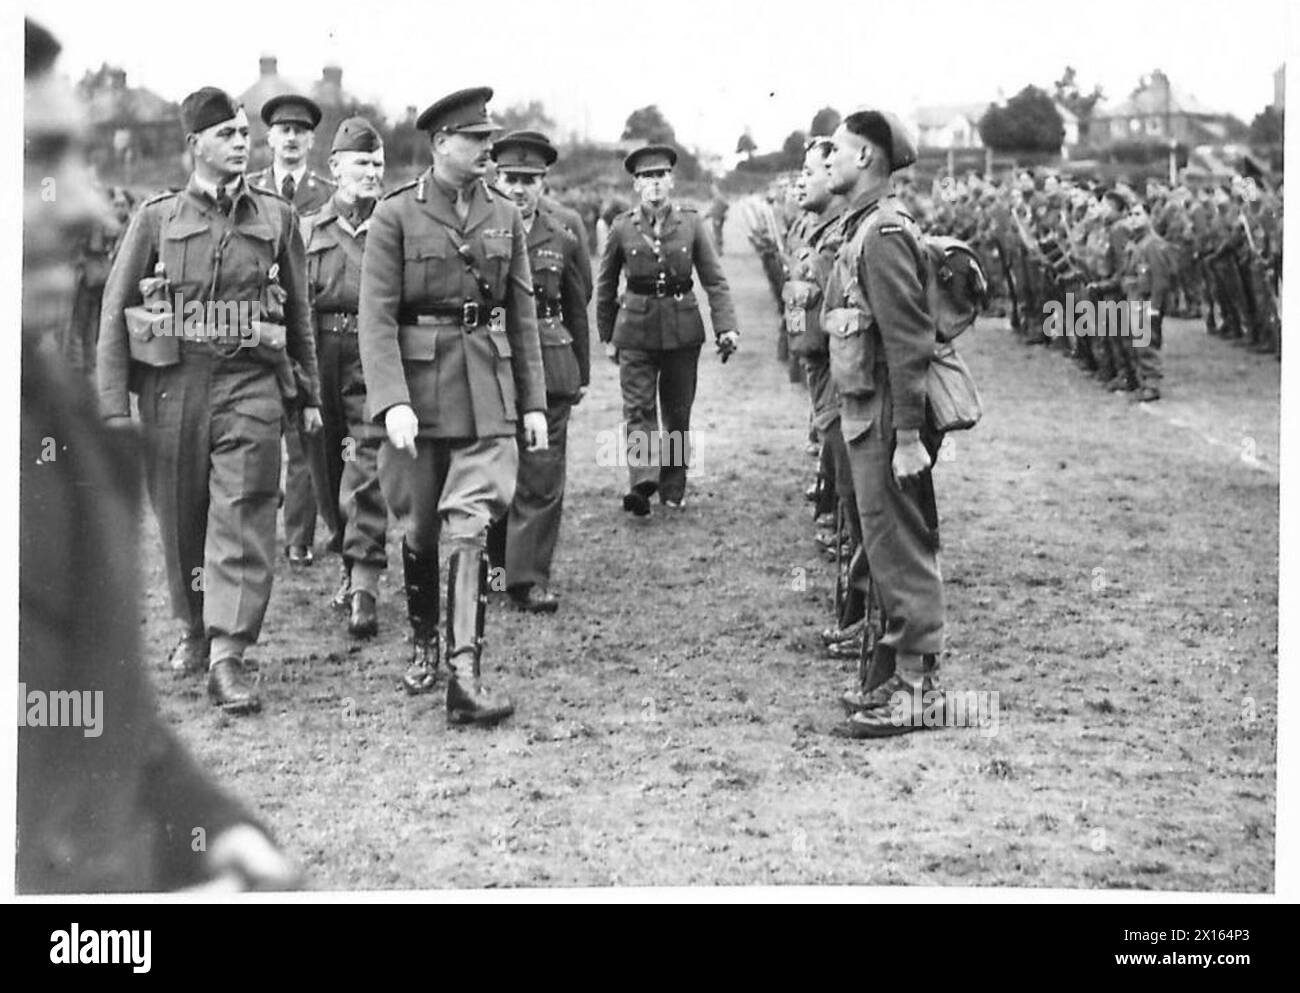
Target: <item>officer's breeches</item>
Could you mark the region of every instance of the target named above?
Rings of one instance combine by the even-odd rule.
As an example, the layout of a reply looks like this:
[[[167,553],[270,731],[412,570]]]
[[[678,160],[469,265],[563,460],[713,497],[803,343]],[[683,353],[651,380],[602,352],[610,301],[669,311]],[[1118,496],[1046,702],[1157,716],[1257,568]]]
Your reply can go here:
[[[942,651],[945,613],[943,584],[938,559],[937,523],[934,519],[933,490],[928,475],[901,488],[892,475],[892,460],[895,446],[890,397],[887,385],[876,395],[879,414],[865,434],[855,439],[846,439],[869,570],[876,583],[887,622],[880,644],[899,653],[936,654]],[[931,452],[937,451],[939,439],[923,431],[922,436]]]
[[[406,544],[416,556],[436,555],[444,527],[447,541],[483,548],[488,524],[506,513],[515,492],[519,450],[514,436],[479,439],[417,438],[418,458],[414,459],[385,441],[379,452],[379,470],[384,496],[403,527]]]
[[[684,496],[690,452],[690,417],[696,390],[700,346],[665,351],[632,349],[619,349],[619,364],[631,486],[648,483],[656,484],[663,500],[680,500]]]
[[[567,431],[571,407],[567,402],[548,408],[548,449],[536,452],[520,451],[516,490],[508,514],[505,564],[507,585],[547,585],[559,534],[566,481],[566,460]]]
[[[281,396],[272,370],[244,358],[223,360],[201,348],[185,348],[182,365],[147,370],[142,377],[139,406],[145,438],[147,484],[160,528],[173,609],[192,631],[238,638],[250,644],[258,639],[272,585],[280,464]]]

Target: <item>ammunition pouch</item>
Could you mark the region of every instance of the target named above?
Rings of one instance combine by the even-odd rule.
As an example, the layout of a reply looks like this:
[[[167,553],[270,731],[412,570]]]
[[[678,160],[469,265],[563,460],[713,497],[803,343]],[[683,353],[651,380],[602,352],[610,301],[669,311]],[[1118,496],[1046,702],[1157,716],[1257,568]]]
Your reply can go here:
[[[175,331],[172,309],[170,304],[150,306],[143,305],[124,308],[130,358],[145,365],[156,367],[166,367],[180,364],[180,343]]]

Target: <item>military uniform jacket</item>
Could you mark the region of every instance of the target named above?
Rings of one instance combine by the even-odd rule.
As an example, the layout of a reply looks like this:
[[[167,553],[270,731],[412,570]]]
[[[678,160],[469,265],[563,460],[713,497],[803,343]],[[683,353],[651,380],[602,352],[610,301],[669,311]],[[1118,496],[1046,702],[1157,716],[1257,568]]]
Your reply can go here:
[[[589,298],[590,266],[578,238],[562,225],[560,219],[539,210],[527,235],[528,258],[532,274],[540,340],[548,398],[571,399],[590,382],[590,339],[587,303]]]
[[[1161,301],[1172,291],[1176,262],[1173,248],[1167,241],[1152,230],[1147,230],[1139,239],[1130,241],[1124,283],[1125,292],[1132,298],[1156,301]]]
[[[301,182],[296,186],[292,203],[299,213],[305,215],[317,211],[330,200],[337,187],[332,181],[316,174],[309,168],[304,174]],[[247,176],[249,184],[257,188],[268,190],[279,195],[282,191],[275,186],[274,171],[271,166]]]
[[[840,228],[844,214],[841,207],[820,215],[808,213],[801,223],[796,221],[797,237],[791,239],[792,251],[787,264],[788,278],[781,292],[786,314],[786,325],[791,350],[798,354],[826,357],[828,349],[827,336],[821,324],[821,307],[828,276],[841,243]]]
[[[585,300],[589,302],[593,291],[590,256],[591,249],[587,239],[587,233],[582,217],[577,211],[550,197],[545,195],[540,198],[539,209],[553,218],[579,242],[579,253]]]
[[[927,308],[926,285],[929,272],[920,230],[892,194],[871,193],[850,206],[844,217],[844,238],[828,278],[821,322],[828,332],[833,377],[841,398],[841,411],[846,441],[859,437],[872,426],[871,398],[887,383],[892,399],[894,428],[919,431],[927,419],[925,381],[936,342],[935,326]]]
[[[369,218],[354,229],[339,212],[332,198],[315,214],[302,218],[301,224],[307,263],[308,291],[314,315],[333,313],[356,314],[358,310],[361,278],[361,264]]]
[[[1123,279],[1127,261],[1129,239],[1122,225],[1113,222],[1105,237],[1105,250],[1098,260],[1095,292],[1100,299],[1117,300],[1122,298],[1124,292]]]
[[[138,281],[153,274],[156,262],[163,261],[173,300],[189,301],[264,301],[272,266],[278,266],[278,281],[287,296],[283,304],[287,355],[302,368],[306,405],[319,406],[319,384],[314,336],[309,317],[304,254],[297,216],[291,205],[280,196],[240,183],[229,217],[224,217],[192,176],[186,189],[148,199],[134,217],[121,242],[105,288],[98,351],[98,380],[102,414],[106,416],[129,415],[128,380],[131,365],[124,308],[142,303]],[[228,361],[257,361],[242,355]]]
[[[461,223],[451,197],[429,170],[416,180],[382,198],[372,214],[362,266],[358,327],[370,419],[379,420],[393,405],[410,404],[417,413],[420,437],[477,438],[515,436],[522,413],[546,411],[545,387],[526,236],[516,205],[478,183],[472,184],[467,219]],[[446,314],[468,304],[500,311],[504,319],[476,327],[422,320],[427,315]],[[463,247],[488,285],[487,298],[458,251]]]
[[[693,290],[659,295],[628,289],[618,297],[619,277],[623,271],[640,286],[661,278],[683,285],[696,273],[708,296],[715,336],[736,330],[736,320],[726,279],[714,245],[695,209],[670,204],[657,238],[652,221],[641,207],[616,215],[611,227],[596,281],[597,330],[601,341],[623,348],[654,350],[671,350],[701,345],[705,341],[704,325]]]

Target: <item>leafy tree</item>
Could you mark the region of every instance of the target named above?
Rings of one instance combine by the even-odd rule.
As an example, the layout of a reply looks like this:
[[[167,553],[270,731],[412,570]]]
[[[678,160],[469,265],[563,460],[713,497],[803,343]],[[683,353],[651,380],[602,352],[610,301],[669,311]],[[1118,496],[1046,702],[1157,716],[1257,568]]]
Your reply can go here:
[[[542,101],[534,99],[526,103],[512,105],[498,115],[503,129],[503,133],[519,130],[530,130],[539,131],[555,139],[553,134],[557,125],[555,119],[548,114]]]
[[[633,111],[628,117],[620,140],[639,140],[649,143],[661,143],[670,144],[675,143],[675,131],[656,105],[649,105]]]
[[[752,158],[753,154],[757,150],[757,146],[753,138],[747,130],[740,137],[737,142],[736,151],[737,154],[745,154],[748,158]]]
[[[1096,84],[1091,91],[1085,94],[1080,90],[1077,80],[1077,72],[1073,66],[1066,66],[1061,78],[1053,84],[1053,96],[1055,100],[1074,114],[1082,124],[1089,120],[1095,107],[1104,98],[1103,89]]]
[[[1249,144],[1260,146],[1279,145],[1283,142],[1284,128],[1284,115],[1270,104],[1254,117],[1249,128]]]
[[[1003,105],[991,105],[981,119],[978,126],[983,144],[995,152],[1059,152],[1064,140],[1064,124],[1051,96],[1041,89],[1031,85],[1026,87]]]
[[[797,168],[802,164],[804,153],[804,147],[807,142],[807,135],[802,130],[797,130],[790,133],[783,142],[782,149],[783,157],[788,164],[788,168]]]
[[[817,111],[812,120],[808,134],[814,136],[830,136],[841,123],[842,118],[839,112],[831,107],[827,106]]]

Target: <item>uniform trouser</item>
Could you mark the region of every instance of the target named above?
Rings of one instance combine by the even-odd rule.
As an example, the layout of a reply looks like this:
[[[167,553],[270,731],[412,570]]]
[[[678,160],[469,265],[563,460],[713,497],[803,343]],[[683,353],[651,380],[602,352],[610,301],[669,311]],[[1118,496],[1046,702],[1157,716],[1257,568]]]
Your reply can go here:
[[[684,497],[690,453],[690,417],[696,391],[700,345],[671,350],[619,349],[619,366],[628,449],[630,484],[652,492],[657,486],[662,500],[680,501]]]
[[[862,537],[860,522],[857,512],[857,501],[852,468],[849,456],[849,451],[843,435],[841,421],[837,418],[824,432],[825,445],[829,452],[833,468],[835,494],[844,512],[851,539],[855,545],[861,543]]]
[[[1243,305],[1240,278],[1235,262],[1230,255],[1223,255],[1211,261],[1209,267],[1213,280],[1215,298],[1218,304],[1224,332],[1233,337],[1242,335]]]
[[[312,445],[321,443],[321,439],[311,440],[296,426],[286,418],[282,427],[285,445],[284,516],[285,545],[311,548],[314,543],[318,505],[312,476],[309,452]]]
[[[399,522],[407,546],[416,557],[436,557],[443,528],[452,544],[482,549],[490,521],[505,515],[515,492],[519,455],[514,436],[477,439],[417,438],[417,459],[384,441],[379,451],[379,474],[385,499]]]
[[[383,569],[388,565],[385,548],[387,512],[378,473],[378,454],[385,440],[381,429],[364,418],[365,388],[356,335],[324,332],[317,339],[322,398],[323,442],[322,470],[313,472],[313,485],[324,520],[336,519],[342,527],[342,553],[346,566],[359,563]]]
[[[1280,317],[1277,312],[1275,291],[1262,265],[1252,261],[1243,266],[1243,277],[1251,289],[1256,308],[1256,343],[1268,345],[1275,351],[1279,345]]]
[[[499,557],[503,547],[506,588],[549,585],[551,569],[560,528],[567,473],[567,431],[571,409],[571,403],[563,401],[548,406],[548,448],[543,451],[520,450],[516,488],[507,516],[492,522],[488,536],[489,548]]]
[[[70,320],[64,331],[65,338],[61,346],[62,356],[68,368],[93,378],[95,371],[97,341],[100,322],[103,286],[91,287],[79,282],[75,294]]]
[[[1043,338],[1042,326],[1044,321],[1042,277],[1037,263],[1026,255],[1022,254],[1019,260],[1019,266],[1016,274],[1021,308],[1021,331],[1028,341],[1037,341]]]
[[[875,417],[866,432],[846,439],[868,567],[877,587],[887,624],[879,645],[896,653],[915,655],[937,654],[942,650],[945,613],[943,584],[938,559],[938,531],[932,480],[929,472],[901,487],[893,478],[892,461],[895,445],[891,400],[887,383],[877,392],[870,407]],[[926,428],[921,437],[933,459],[942,438]]]
[[[280,426],[284,409],[274,371],[245,356],[225,360],[205,346],[183,347],[181,364],[164,368],[146,368],[141,377],[139,399],[145,441],[147,485],[160,528],[173,610],[193,634],[234,638],[250,644],[258,640],[272,586],[280,461]]]

